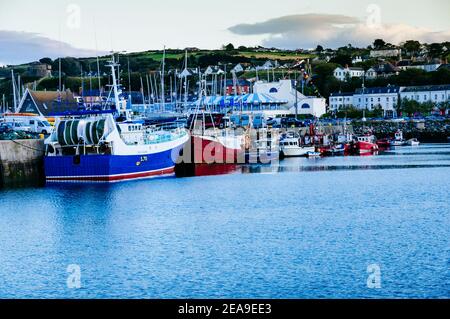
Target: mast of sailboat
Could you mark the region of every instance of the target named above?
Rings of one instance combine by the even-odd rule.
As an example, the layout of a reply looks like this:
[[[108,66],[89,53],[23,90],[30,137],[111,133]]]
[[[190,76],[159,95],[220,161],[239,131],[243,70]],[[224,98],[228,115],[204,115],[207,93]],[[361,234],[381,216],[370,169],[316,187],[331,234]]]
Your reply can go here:
[[[150,86],[149,81],[149,76],[150,75],[146,74],[146,78],[147,90],[148,100],[149,106],[150,108],[151,100]],[[145,100],[144,103],[145,105]]]
[[[141,93],[144,107],[145,110],[145,98],[144,89],[142,76],[140,76],[141,89]]]
[[[187,50],[186,48],[185,55],[185,67],[183,72],[184,76],[184,86],[185,90],[184,95],[184,111],[188,110],[187,109],[188,90],[188,84],[187,80],[188,70],[188,59]]]
[[[161,83],[161,102],[162,110],[164,113],[165,109],[165,89],[164,85],[165,71],[165,63],[166,49],[164,45],[163,53],[162,64]]]
[[[15,78],[14,74],[14,70],[11,70],[12,76],[13,95],[14,109],[14,113],[17,113],[17,104],[16,87]]]
[[[298,90],[297,85],[298,87],[298,81],[297,70],[295,70],[295,78],[294,82],[295,94],[295,118],[298,119]]]

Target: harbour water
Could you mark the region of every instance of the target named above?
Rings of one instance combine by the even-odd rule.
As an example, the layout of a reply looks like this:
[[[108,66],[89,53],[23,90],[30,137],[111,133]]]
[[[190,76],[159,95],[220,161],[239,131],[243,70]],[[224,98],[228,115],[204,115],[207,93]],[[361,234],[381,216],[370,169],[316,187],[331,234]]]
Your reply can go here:
[[[0,190],[0,298],[360,298],[450,298],[450,144],[427,144],[417,148],[403,147],[376,156],[287,159],[275,165],[238,167],[227,175],[137,181],[113,184],[66,184],[44,187]],[[381,271],[381,289],[370,289],[367,284],[367,266],[377,264]],[[81,289],[70,289],[67,284],[68,265],[79,265],[81,272]]]

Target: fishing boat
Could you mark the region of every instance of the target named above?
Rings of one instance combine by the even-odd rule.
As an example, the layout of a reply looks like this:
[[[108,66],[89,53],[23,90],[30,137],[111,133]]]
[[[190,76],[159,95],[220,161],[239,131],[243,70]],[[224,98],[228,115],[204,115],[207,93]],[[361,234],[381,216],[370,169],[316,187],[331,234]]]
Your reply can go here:
[[[391,145],[394,146],[403,146],[407,145],[406,141],[403,137],[403,132],[400,130],[398,130],[395,134],[394,138],[391,142]]]
[[[354,145],[355,152],[359,154],[370,153],[378,151],[379,149],[378,145],[376,144],[376,140],[375,136],[371,135],[366,135],[362,136],[357,136]]]
[[[420,144],[420,143],[417,138],[412,138],[414,139],[411,139],[406,142],[408,144],[406,145],[413,146],[419,146]]]
[[[219,124],[223,118],[214,115],[209,109],[207,105],[202,103],[204,94],[206,90],[203,86],[207,84],[202,81],[202,87],[199,94],[198,102],[194,111],[190,116],[189,125],[190,137],[190,149],[186,148],[183,151],[191,156],[184,154],[185,164],[243,164],[245,161],[245,154],[244,150],[245,142],[245,133],[231,128],[220,129]]]
[[[300,157],[304,156],[309,152],[315,152],[315,146],[304,146],[300,144],[300,139],[301,141],[300,135],[294,132],[286,132],[281,138],[279,143],[280,145],[280,158],[289,157]]]
[[[344,144],[335,144],[337,145],[332,145],[328,151],[327,154],[334,156],[340,155],[344,154],[347,149],[346,145]]]
[[[109,182],[156,177],[172,176],[175,172],[175,165],[178,160],[182,147],[189,139],[189,134],[183,127],[147,126],[141,121],[133,120],[129,111],[126,106],[126,101],[123,97],[121,88],[116,79],[116,69],[119,65],[113,60],[108,64],[112,72],[112,90],[114,97],[114,107],[109,110],[70,112],[66,114],[59,114],[56,119],[54,132],[46,140],[45,171],[46,181],[51,182]]]

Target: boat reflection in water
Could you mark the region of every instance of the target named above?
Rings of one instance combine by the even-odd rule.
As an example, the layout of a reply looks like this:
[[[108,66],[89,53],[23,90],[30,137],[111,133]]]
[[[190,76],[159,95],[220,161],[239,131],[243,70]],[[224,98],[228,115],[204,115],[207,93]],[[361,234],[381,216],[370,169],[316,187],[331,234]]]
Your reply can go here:
[[[206,176],[223,175],[227,174],[240,173],[241,171],[241,166],[236,164],[216,164],[212,165],[206,164],[198,164],[194,165],[176,165],[176,177],[185,177]]]

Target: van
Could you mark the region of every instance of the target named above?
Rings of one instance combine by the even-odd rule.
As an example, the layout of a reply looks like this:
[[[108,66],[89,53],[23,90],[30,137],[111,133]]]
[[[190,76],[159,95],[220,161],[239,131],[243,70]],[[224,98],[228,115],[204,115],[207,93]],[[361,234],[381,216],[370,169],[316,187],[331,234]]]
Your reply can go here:
[[[8,122],[19,122],[30,129],[30,132],[34,133],[47,135],[53,133],[53,128],[46,118],[41,116],[35,116],[23,115],[12,114],[4,116]]]

